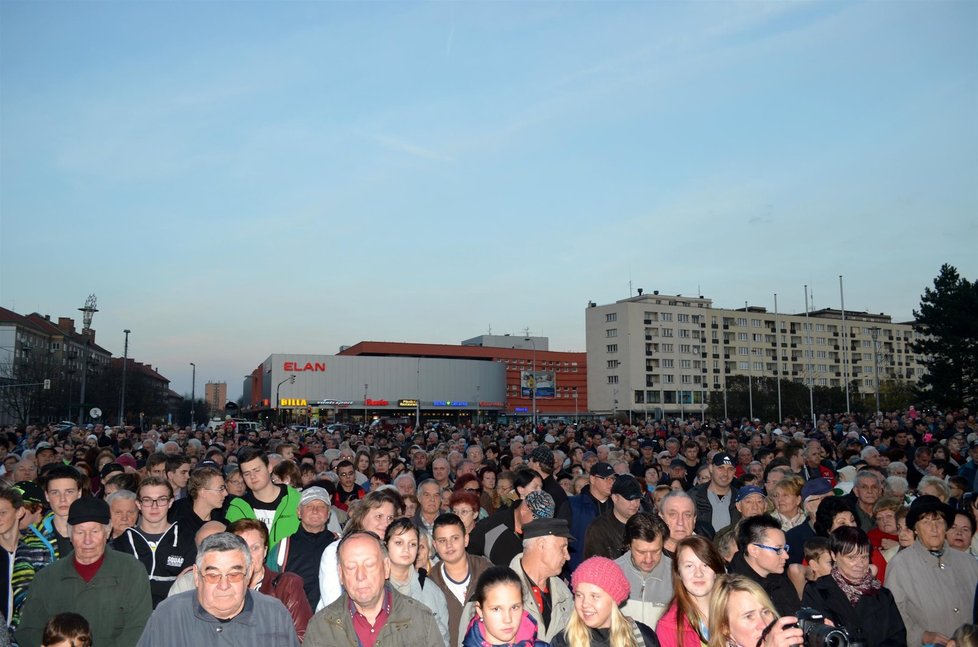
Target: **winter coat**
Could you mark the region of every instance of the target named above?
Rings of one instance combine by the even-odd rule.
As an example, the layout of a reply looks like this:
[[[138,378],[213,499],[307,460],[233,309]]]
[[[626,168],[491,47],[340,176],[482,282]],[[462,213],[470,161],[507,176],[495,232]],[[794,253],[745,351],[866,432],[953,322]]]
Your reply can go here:
[[[75,569],[73,556],[64,557],[38,572],[28,593],[16,634],[19,647],[40,647],[44,625],[52,615],[64,612],[78,613],[87,619],[92,631],[93,645],[100,647],[134,647],[140,638],[152,610],[152,598],[145,568],[133,556],[107,549],[104,555],[104,561],[92,580],[85,582]]]
[[[714,534],[721,529],[712,527],[713,515],[713,506],[709,498],[708,491],[710,483],[704,483],[694,487],[688,492],[695,502],[696,508],[697,520],[702,523],[709,524]],[[735,502],[738,491],[736,487],[731,487],[730,492],[726,495],[729,500],[730,525],[736,524],[742,516],[735,506]]]
[[[285,495],[279,503],[276,509],[273,521],[269,529],[269,547],[272,548],[285,537],[294,534],[300,525],[297,512],[301,497],[299,491],[290,486],[285,486],[287,490]],[[243,497],[235,497],[231,502],[225,516],[228,524],[243,518],[258,519],[252,506]]]
[[[952,549],[945,543],[943,556],[939,558],[933,555],[917,541],[911,546],[901,551],[890,560],[884,584],[892,593],[907,630],[907,645],[920,645],[922,633],[926,631],[937,631],[949,636],[963,624],[972,622],[976,586],[978,582],[978,561],[966,553]]]
[[[866,641],[867,647],[902,647],[907,644],[907,635],[904,623],[891,592],[885,587],[860,597],[854,607],[830,574],[806,585],[803,598],[803,605],[820,611],[838,627],[845,627],[852,638],[859,637]]]
[[[449,646],[454,647],[460,644],[459,627],[462,616],[464,604],[460,602],[447,586],[443,563],[439,562],[433,566],[428,578],[441,589],[444,594],[448,611],[449,635]],[[492,565],[486,558],[476,555],[467,555],[469,578],[466,588],[464,599],[469,600],[475,592],[476,584],[480,575]]]
[[[376,647],[445,647],[445,638],[439,631],[433,614],[424,604],[391,590],[392,601],[390,614],[386,622],[377,635]],[[359,643],[349,610],[350,599],[344,592],[340,597],[314,616],[308,625],[304,643],[305,647],[357,647]]]
[[[672,599],[674,594],[671,575],[672,561],[670,557],[663,554],[661,560],[650,573],[643,573],[633,564],[630,551],[615,560],[630,584],[630,596],[621,609],[625,615],[654,628]]]
[[[567,501],[560,509],[558,516],[567,520],[570,527],[570,532],[575,539],[568,548],[570,553],[569,570],[573,571],[584,559],[585,536],[588,527],[596,518],[605,513],[611,512],[613,506],[610,497],[603,503],[597,500],[590,492],[590,486],[585,486],[580,494],[569,497]]]
[[[654,631],[645,624],[630,620],[633,637],[638,647],[660,647],[659,641]],[[610,635],[610,629],[590,629],[590,647],[620,647],[611,644]],[[551,640],[552,647],[576,647],[569,644],[563,630]]]
[[[449,636],[449,619],[446,595],[437,585],[429,580],[426,574],[423,579],[412,565],[406,587],[396,584],[390,579],[389,584],[396,590],[425,605],[435,616],[439,632],[444,636]]]
[[[659,640],[661,647],[699,647],[704,644],[696,630],[691,626],[686,618],[682,618],[681,642],[677,642],[678,606],[674,600],[655,626],[655,632]]]
[[[535,620],[530,616],[528,612],[524,611],[519,628],[513,641],[508,643],[508,647],[551,647],[545,642],[537,640],[537,625]],[[493,643],[488,642],[484,636],[484,625],[479,621],[478,617],[474,617],[469,625],[462,642],[462,647],[495,647]]]
[[[193,536],[183,531],[177,523],[170,525],[160,538],[154,550],[138,527],[131,527],[109,544],[116,550],[133,556],[142,563],[148,573],[154,608],[167,597],[170,589],[177,577],[188,567],[193,566],[196,556],[196,547]]]
[[[780,616],[794,615],[801,606],[801,601],[794,586],[784,573],[772,573],[764,577],[758,574],[746,561],[742,552],[737,552],[731,561],[728,571],[733,574],[743,575],[759,584],[767,593],[778,612]]]
[[[277,599],[282,602],[289,613],[294,625],[299,641],[303,641],[308,623],[312,616],[313,612],[306,597],[302,579],[294,573],[277,573],[265,566],[264,575],[259,588],[259,592]]]

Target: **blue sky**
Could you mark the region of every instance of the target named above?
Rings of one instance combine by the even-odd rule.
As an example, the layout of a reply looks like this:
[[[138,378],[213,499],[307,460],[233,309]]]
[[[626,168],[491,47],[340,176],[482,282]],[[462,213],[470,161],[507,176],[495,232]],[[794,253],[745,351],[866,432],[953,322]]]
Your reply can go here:
[[[489,331],[548,335],[553,349],[584,350],[584,307],[627,297],[632,287],[711,297],[719,307],[753,304],[801,312],[804,284],[811,286],[816,307],[838,307],[838,275],[846,276],[846,305],[907,319],[944,261],[970,279],[978,276],[978,2],[703,2],[361,3],[315,2],[18,2],[0,1],[0,305],[25,313],[74,314],[91,292],[100,300],[94,323],[101,344],[121,356],[124,328],[131,328],[130,354],[167,374],[178,392],[190,392],[190,361],[198,365],[197,381],[226,380],[235,398],[243,376],[272,352],[329,354],[360,339],[452,343]]]

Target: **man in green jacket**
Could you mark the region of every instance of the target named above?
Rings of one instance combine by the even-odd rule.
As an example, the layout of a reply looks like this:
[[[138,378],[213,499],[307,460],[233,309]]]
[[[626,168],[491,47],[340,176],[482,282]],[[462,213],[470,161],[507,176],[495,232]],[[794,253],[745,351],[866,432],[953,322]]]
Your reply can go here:
[[[297,511],[302,495],[292,486],[276,484],[271,481],[271,473],[267,456],[262,451],[252,448],[243,448],[238,454],[240,470],[248,490],[243,497],[234,497],[225,516],[229,524],[243,518],[258,519],[265,524],[269,532],[269,549],[273,548],[283,539],[295,533],[300,526],[300,522]],[[278,569],[269,564],[270,568]]]
[[[40,647],[43,629],[50,616],[65,612],[74,612],[87,618],[92,631],[93,644],[102,647],[135,647],[152,611],[152,603],[148,577],[145,569],[134,557],[106,548],[111,529],[109,505],[103,501],[90,497],[84,497],[71,504],[67,519],[69,535],[75,551],[38,572],[28,590],[16,636],[20,647]]]

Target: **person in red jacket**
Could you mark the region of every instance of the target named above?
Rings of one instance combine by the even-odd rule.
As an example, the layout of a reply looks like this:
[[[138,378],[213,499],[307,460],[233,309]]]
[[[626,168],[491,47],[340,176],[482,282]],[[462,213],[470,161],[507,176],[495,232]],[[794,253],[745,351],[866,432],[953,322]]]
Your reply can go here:
[[[297,574],[286,572],[276,573],[264,565],[268,549],[268,531],[263,522],[253,519],[241,519],[230,524],[227,530],[243,539],[251,552],[253,565],[252,576],[249,587],[260,592],[278,599],[283,603],[293,620],[299,641],[303,641],[308,623],[313,613],[304,590],[303,581]]]

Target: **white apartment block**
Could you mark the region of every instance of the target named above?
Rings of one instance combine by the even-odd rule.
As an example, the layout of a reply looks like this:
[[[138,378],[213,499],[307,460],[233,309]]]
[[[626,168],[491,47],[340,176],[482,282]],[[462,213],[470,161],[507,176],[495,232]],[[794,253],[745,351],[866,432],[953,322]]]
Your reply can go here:
[[[722,309],[713,307],[711,299],[678,295],[640,294],[605,306],[589,303],[586,313],[588,409],[599,414],[631,411],[644,416],[657,408],[666,413],[698,413],[705,408],[710,391],[722,391],[729,376],[774,377],[817,386],[844,387],[846,374],[862,393],[874,392],[874,366],[878,367],[880,383],[886,380],[918,381],[924,369],[908,345],[917,336],[912,323],[894,323],[888,315],[846,311],[844,327],[841,310],[825,309],[799,314],[771,313],[765,308]]]

